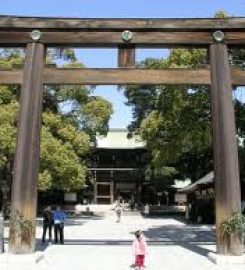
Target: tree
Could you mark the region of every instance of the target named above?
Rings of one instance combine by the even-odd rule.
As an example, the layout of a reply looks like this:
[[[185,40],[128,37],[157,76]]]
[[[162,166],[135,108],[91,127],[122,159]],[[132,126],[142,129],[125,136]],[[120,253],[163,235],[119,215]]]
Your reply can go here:
[[[89,87],[67,86],[63,86],[59,88],[51,86],[46,86],[44,92],[42,123],[41,146],[41,162],[39,178],[39,190],[55,189],[62,190],[76,190],[84,187],[87,173],[86,160],[87,155],[92,151],[91,143],[94,139],[97,132],[106,132],[108,128],[108,121],[112,112],[112,107],[110,103],[104,99],[92,95],[92,91]],[[18,113],[19,107],[20,88],[15,86],[11,87],[0,86],[0,91],[0,157],[0,166],[1,170],[11,169],[16,142]],[[47,62],[55,64],[57,59],[61,59],[64,67],[83,67],[83,65],[77,61],[74,51],[69,49],[63,50],[48,50]],[[9,68],[23,64],[24,51],[20,50],[15,50],[9,49],[0,51],[0,66]]]
[[[165,176],[167,171],[162,168],[176,168],[171,172],[183,171],[183,167],[176,165],[181,165],[180,161],[186,159],[189,155],[201,156],[204,151],[211,150],[210,109],[211,111],[209,89],[205,86],[159,86],[149,87],[144,85],[139,87],[129,87],[125,89],[125,94],[128,99],[128,105],[133,106],[133,122],[130,126],[130,131],[141,134],[142,139],[146,141],[151,157],[151,163],[154,171],[158,171],[162,172],[161,177]],[[167,59],[155,59],[149,58],[139,64],[140,67],[149,68],[196,68],[207,64],[206,50],[190,49],[176,49],[171,51]]]
[[[200,85],[198,86],[187,85],[183,86],[150,86],[143,85],[139,86],[130,86],[125,89],[125,96],[128,98],[127,105],[133,107],[133,120],[129,127],[130,133],[136,133],[140,134],[141,138],[146,141],[150,156],[150,167],[152,177],[166,179],[166,172],[165,168],[175,168],[172,173],[178,172],[180,177],[189,177],[193,179],[197,179],[213,169],[212,152],[211,119],[211,112],[210,91],[208,87]],[[161,59],[147,58],[138,65],[142,68],[197,68],[209,64],[208,55],[207,51],[202,49],[172,49],[167,59]],[[237,129],[237,134],[244,139],[244,118],[245,106],[244,102],[235,98],[234,102],[236,115]],[[243,49],[234,49],[230,51],[230,57],[231,65],[236,66],[243,67],[245,60],[245,54]],[[219,12],[215,17],[224,18],[228,17],[225,12]],[[243,139],[240,151],[240,156],[244,156]],[[245,167],[240,157],[241,169]],[[242,169],[241,174],[245,176],[245,169]]]

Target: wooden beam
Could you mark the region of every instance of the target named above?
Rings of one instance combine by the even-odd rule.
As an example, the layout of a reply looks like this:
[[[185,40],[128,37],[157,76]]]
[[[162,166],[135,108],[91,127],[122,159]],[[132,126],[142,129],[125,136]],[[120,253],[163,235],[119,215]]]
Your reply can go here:
[[[107,85],[122,84],[126,85],[131,84],[165,84],[189,84],[210,84],[210,80],[209,69],[199,69],[195,70],[181,69],[144,69],[130,68],[108,69],[72,69],[50,68],[44,68],[44,78],[43,80],[44,84],[55,84],[59,85],[66,84],[70,85],[74,84],[89,85],[97,85],[101,84]],[[19,69],[0,70],[0,85],[10,85],[21,84],[23,71]],[[245,70],[237,69],[231,69],[232,80],[232,84],[236,86],[245,86]]]
[[[243,31],[239,32],[226,32],[225,35],[225,43],[229,45],[232,45],[241,46],[245,45],[245,24],[244,27]]]
[[[137,47],[179,47],[183,46],[200,47],[210,45],[213,41],[212,32],[160,32],[139,32],[133,31],[133,38],[128,44],[132,46],[137,45]],[[109,47],[126,46],[125,42],[122,41],[121,36],[121,32],[87,32],[89,31],[81,32],[43,32],[39,41],[49,46],[61,46],[84,47]],[[0,47],[25,46],[26,43],[32,42],[30,31],[18,32],[0,31]],[[245,29],[240,32],[225,32],[225,42],[229,45],[245,45]]]
[[[22,69],[7,69],[9,70],[4,69],[0,69],[0,85],[18,85],[22,83],[23,72]]]
[[[237,68],[233,68],[232,67],[231,72],[232,85],[237,86],[245,86],[245,70],[242,70]]]
[[[224,19],[212,18],[213,19],[208,18],[192,19],[193,18],[171,19],[90,19],[68,18],[58,18],[36,17],[26,17],[4,16],[0,16],[0,29],[14,30],[15,29],[47,29],[52,30],[52,29],[64,31],[65,29],[70,30],[74,29],[75,31],[86,30],[92,30],[107,31],[111,30],[116,31],[127,30],[148,30],[181,31],[196,31],[203,30],[208,31],[217,29],[218,30],[226,29],[228,30],[237,29],[235,30],[244,29],[245,23],[245,18],[228,18]]]
[[[62,46],[85,47],[115,47],[121,45],[125,45],[125,42],[121,38],[121,32],[43,32],[39,41],[49,46]],[[195,45],[202,46],[211,44],[213,40],[211,33],[207,32],[171,32],[173,33],[165,32],[133,32],[133,36],[132,40],[129,44],[136,45],[139,47],[154,47],[182,46],[193,46]],[[29,42],[32,42],[31,36],[31,32],[16,32],[0,31],[0,46],[22,46]],[[241,33],[238,40],[245,40],[245,33]],[[237,42],[236,37],[232,36],[232,41]],[[226,43],[229,43],[228,38]]]
[[[241,239],[238,235],[234,235],[231,240],[224,236],[222,225],[223,222],[231,218],[232,214],[241,211],[241,195],[239,174],[238,161],[237,140],[236,136],[234,107],[233,105],[231,88],[232,88],[230,67],[229,65],[227,47],[225,44],[217,43],[210,46],[211,80],[212,113],[213,133],[214,164],[215,182],[216,225],[216,230],[217,252],[224,255],[243,255],[243,247]]]
[[[15,156],[14,175],[12,184],[11,205],[10,237],[9,246],[10,252],[16,254],[31,253],[35,251],[36,214],[37,194],[37,184],[39,168],[40,150],[40,141],[41,121],[42,107],[43,85],[43,70],[45,49],[43,44],[39,43],[30,43],[27,46],[23,76],[23,81],[21,90],[20,113],[20,118],[18,124],[18,135],[16,152]],[[25,227],[20,224],[25,222]]]
[[[46,84],[61,85],[67,84],[82,85],[126,85],[147,84],[151,85],[162,84],[168,84],[172,85],[177,84],[210,84],[210,78],[209,69],[188,70],[184,69],[136,69],[132,68],[112,69],[65,69],[46,68],[44,72],[44,80]]]

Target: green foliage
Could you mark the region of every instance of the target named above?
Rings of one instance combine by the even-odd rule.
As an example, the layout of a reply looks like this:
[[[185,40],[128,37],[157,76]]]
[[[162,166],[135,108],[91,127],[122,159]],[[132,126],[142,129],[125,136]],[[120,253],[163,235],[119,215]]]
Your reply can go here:
[[[19,227],[22,233],[28,232],[29,230],[33,229],[33,226],[31,220],[25,218],[23,214],[19,211],[15,211],[17,212],[12,216],[11,221],[11,223],[13,223],[15,227]]]
[[[152,168],[152,167],[148,165],[146,168],[145,172],[146,180],[152,180],[152,178],[156,178],[169,177],[173,175],[178,173],[176,169],[177,168],[171,167],[163,167],[155,168],[157,167]]]
[[[52,134],[55,138],[62,140],[63,143],[70,143],[70,144],[74,151],[80,156],[87,155],[91,149],[90,148],[90,137],[86,132],[81,130],[77,130],[76,126],[73,125],[66,121],[66,118],[62,117],[62,115],[55,114],[51,112],[44,112],[43,115],[43,122],[44,124]]]
[[[244,233],[245,231],[245,216],[238,212],[236,213],[234,213],[229,219],[222,223],[223,232],[225,235],[229,235],[237,233]]]
[[[21,241],[24,242],[29,242],[30,238],[31,240],[31,235],[33,235],[34,231],[34,227],[32,221],[25,217],[23,213],[17,210],[16,212],[11,215],[10,226],[10,230],[13,235],[18,233],[18,237],[21,237]]]
[[[39,190],[43,191],[52,189],[52,177],[48,170],[44,169],[43,171],[42,169],[42,173],[39,173],[38,188]]]
[[[179,86],[152,86],[142,85],[140,86],[130,86],[125,89],[125,96],[128,98],[127,105],[132,107],[133,113],[133,120],[129,127],[130,132],[140,134],[141,138],[146,141],[147,147],[150,154],[151,170],[161,171],[163,168],[174,167],[179,174],[179,177],[188,177],[196,180],[213,169],[212,153],[211,108],[210,91],[208,87],[200,85],[198,86],[189,85]],[[172,49],[167,59],[161,59],[147,58],[138,65],[142,68],[154,68],[158,69],[173,68],[196,68],[203,67],[209,64],[206,50],[202,49]],[[245,109],[244,103],[235,99],[234,103],[236,114],[237,129],[239,137],[244,137],[245,117]],[[231,65],[241,66],[244,62],[245,57],[244,50],[238,49],[230,51]],[[241,157],[240,162],[242,170],[241,176],[245,175],[245,164]],[[227,18],[226,13],[218,12],[216,18]],[[245,156],[244,145],[240,150],[240,155]],[[161,179],[167,179],[163,173]]]
[[[81,107],[81,124],[84,128],[86,130],[91,134],[95,134],[96,131],[102,134],[106,133],[108,129],[108,125],[107,124],[113,111],[112,106],[109,102],[104,99],[100,97],[94,97],[88,101],[82,109]]]
[[[16,141],[15,140],[17,131],[16,126],[16,117],[18,110],[18,105],[16,101],[13,101],[8,104],[1,105],[0,108],[0,167],[2,167],[6,166],[9,160],[9,157],[14,154]],[[1,91],[3,87],[0,87],[0,93]]]
[[[50,86],[46,86],[44,93],[42,123],[43,124],[41,138],[41,161],[38,186],[40,190],[46,190],[53,189],[70,191],[80,189],[84,187],[87,173],[87,168],[85,162],[88,155],[91,151],[91,143],[94,139],[97,132],[106,132],[108,128],[108,123],[112,110],[111,104],[107,101],[101,98],[92,96],[92,92],[89,87],[71,86],[58,87]],[[11,87],[0,86],[0,166],[2,170],[10,170],[15,148],[17,132],[17,118],[19,107],[18,101],[20,97],[20,90],[17,86]],[[55,65],[57,61],[61,59],[62,65],[65,67],[80,68],[85,66],[81,63],[78,63],[73,49],[59,49],[55,50],[49,49],[47,57],[47,62]],[[9,68],[23,64],[24,51],[20,50],[14,50],[10,49],[0,51],[0,66],[4,68]]]
[[[218,11],[217,11],[215,15],[215,18],[224,19],[228,18],[229,17],[226,11],[222,10]]]
[[[52,177],[52,182],[51,187],[54,189],[65,190],[69,191],[84,187],[85,181],[86,171],[86,167],[82,163],[77,154],[74,150],[72,144],[68,142],[63,141],[54,137],[47,127],[43,127],[42,130],[41,155],[41,172],[49,171],[49,174],[43,174],[41,180],[46,181]],[[40,186],[44,187],[43,183],[40,183]],[[50,187],[50,184],[47,185]]]
[[[210,146],[211,142],[210,119],[210,112],[211,108],[209,92],[206,86],[195,87],[191,86],[153,86],[149,87],[144,85],[139,87],[129,87],[125,89],[125,94],[128,99],[128,105],[133,106],[133,112],[134,120],[130,126],[130,131],[139,133],[146,142],[151,155],[151,159],[152,165],[155,169],[159,170],[179,161],[182,157],[188,153],[201,153]],[[185,50],[178,49],[171,51],[168,59],[155,59],[149,58],[140,64],[141,67],[150,68],[196,68],[205,65],[207,61],[206,51],[201,49],[199,50],[195,49]]]

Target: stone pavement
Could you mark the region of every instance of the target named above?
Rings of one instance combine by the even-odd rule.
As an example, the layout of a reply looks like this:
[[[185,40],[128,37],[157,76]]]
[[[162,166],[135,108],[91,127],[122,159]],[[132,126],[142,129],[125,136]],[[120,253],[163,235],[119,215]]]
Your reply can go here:
[[[124,214],[121,223],[116,223],[116,218],[113,212],[107,212],[106,216],[87,217],[72,219],[68,219],[65,228],[65,245],[52,245],[50,246],[40,245],[41,231],[41,222],[37,228],[38,250],[44,250],[45,257],[37,265],[36,270],[99,270],[103,269],[110,270],[124,270],[129,269],[133,262],[133,258],[131,245],[134,238],[133,232],[139,229],[143,230],[149,245],[149,253],[146,260],[146,270],[182,270],[186,269],[191,270],[245,270],[245,266],[225,267],[218,266],[209,261],[206,256],[211,251],[215,249],[214,240],[215,240],[212,226],[196,226],[186,225],[180,220],[173,218],[144,218],[138,212]]]

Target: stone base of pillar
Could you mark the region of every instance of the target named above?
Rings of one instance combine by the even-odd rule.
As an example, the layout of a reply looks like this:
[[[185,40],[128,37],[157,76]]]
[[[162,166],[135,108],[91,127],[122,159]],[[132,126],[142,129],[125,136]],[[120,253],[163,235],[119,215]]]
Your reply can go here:
[[[221,255],[211,252],[207,254],[209,255],[208,256],[209,260],[218,265],[244,265],[245,268],[245,255],[237,256],[229,256]]]
[[[42,252],[34,252],[36,253],[28,254],[24,254],[18,255],[7,253],[1,254],[0,256],[0,260],[1,270],[16,270],[16,269],[20,270],[24,270],[35,269],[37,265],[44,257],[44,253]]]

